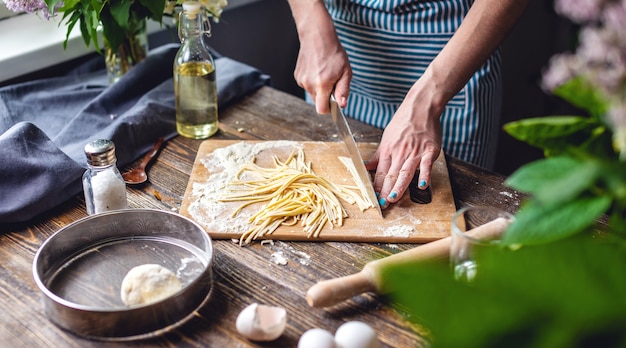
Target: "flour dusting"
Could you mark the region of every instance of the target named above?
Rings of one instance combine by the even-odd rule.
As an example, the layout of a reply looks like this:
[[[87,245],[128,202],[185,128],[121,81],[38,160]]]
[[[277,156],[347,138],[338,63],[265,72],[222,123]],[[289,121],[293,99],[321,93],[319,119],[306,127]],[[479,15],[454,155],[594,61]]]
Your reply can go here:
[[[232,180],[236,179],[237,174],[242,167],[250,162],[262,151],[275,148],[283,148],[292,149],[302,147],[296,141],[269,141],[271,142],[248,143],[242,142],[233,144],[229,146],[217,149],[200,160],[210,175],[205,183],[193,183],[191,195],[191,202],[188,208],[188,212],[195,221],[204,226],[207,230],[215,232],[227,232],[244,233],[252,227],[248,220],[252,214],[243,211],[234,217],[229,214],[223,214],[227,211],[233,211],[241,204],[220,202],[219,197]]]
[[[275,252],[271,256],[271,262],[281,265],[286,265],[288,258],[293,258],[299,263],[304,266],[310,265],[311,261],[311,256],[304,252],[298,250],[283,242],[279,241],[275,244],[270,244],[272,248]],[[282,263],[282,259],[284,259],[284,263]]]
[[[407,238],[409,237],[416,232],[414,226],[410,225],[397,225],[393,226],[387,227],[383,229],[383,234],[384,236],[393,237],[400,237]]]
[[[276,264],[279,265],[287,265],[288,261],[283,252],[281,251],[277,251],[271,255],[271,261]]]
[[[507,196],[507,197],[512,198],[514,197],[512,193],[504,191],[503,191],[498,194],[502,195]]]

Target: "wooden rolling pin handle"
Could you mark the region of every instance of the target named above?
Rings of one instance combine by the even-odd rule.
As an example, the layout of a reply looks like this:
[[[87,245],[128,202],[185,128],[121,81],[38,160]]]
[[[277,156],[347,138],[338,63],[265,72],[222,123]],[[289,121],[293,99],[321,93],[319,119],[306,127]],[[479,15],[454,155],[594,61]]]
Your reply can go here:
[[[306,295],[306,299],[309,306],[316,307],[326,307],[331,306],[344,300],[365,292],[374,292],[376,289],[373,282],[368,278],[367,273],[362,271],[348,276],[321,281],[316,284],[309,289]]]
[[[384,293],[379,277],[382,268],[409,261],[418,261],[448,258],[451,244],[451,237],[446,237],[384,258],[367,263],[360,272],[348,276],[321,281],[311,287],[306,294],[307,303],[313,307],[328,307],[347,299],[365,292],[371,292]],[[509,224],[509,220],[502,218],[498,218],[465,233],[472,237],[484,239],[494,239],[502,234]]]

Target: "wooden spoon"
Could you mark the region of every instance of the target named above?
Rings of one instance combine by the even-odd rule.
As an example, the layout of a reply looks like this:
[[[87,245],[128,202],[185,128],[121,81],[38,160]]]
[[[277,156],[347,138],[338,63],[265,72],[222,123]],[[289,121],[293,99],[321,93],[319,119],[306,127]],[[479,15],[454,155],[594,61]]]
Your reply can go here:
[[[144,156],[139,166],[129,171],[123,173],[122,176],[126,184],[138,184],[143,183],[147,180],[146,167],[155,156],[163,144],[164,138],[160,137],[154,145],[152,149]]]

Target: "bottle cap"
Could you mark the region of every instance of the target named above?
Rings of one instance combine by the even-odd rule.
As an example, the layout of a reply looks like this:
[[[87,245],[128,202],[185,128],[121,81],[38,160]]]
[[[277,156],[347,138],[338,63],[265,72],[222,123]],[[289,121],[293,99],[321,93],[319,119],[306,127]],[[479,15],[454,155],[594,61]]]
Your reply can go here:
[[[184,11],[188,13],[189,14],[197,14],[199,13],[201,8],[201,4],[197,1],[185,1],[182,6]]]
[[[98,139],[92,141],[85,146],[84,150],[87,158],[87,162],[89,165],[98,167],[110,165],[116,163],[115,146],[112,141],[105,139]]]

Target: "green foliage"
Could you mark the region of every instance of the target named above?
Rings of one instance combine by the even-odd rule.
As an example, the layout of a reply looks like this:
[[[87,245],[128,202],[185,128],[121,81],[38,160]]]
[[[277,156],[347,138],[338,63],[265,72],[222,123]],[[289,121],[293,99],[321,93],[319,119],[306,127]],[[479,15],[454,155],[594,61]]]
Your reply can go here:
[[[531,200],[524,203],[520,211],[515,217],[515,221],[510,225],[502,239],[502,243],[509,245],[532,245],[552,242],[587,230],[595,223],[598,218],[604,214],[611,204],[610,198],[605,196],[598,197],[587,197],[552,205],[545,205],[536,200]]]
[[[556,88],[553,93],[579,108],[587,111],[594,118],[598,119],[607,112],[609,104],[603,94],[599,92],[598,88],[589,83],[587,80],[582,77],[575,77]]]
[[[595,148],[597,142],[610,144],[610,135],[603,124],[599,120],[581,116],[549,116],[547,117],[530,118],[508,123],[504,126],[504,130],[516,139],[523,141],[533,146],[543,149],[546,156],[557,155],[571,152],[578,148],[589,150]],[[601,148],[600,153],[606,150]]]
[[[626,347],[626,331],[623,326],[626,321],[626,279],[622,273],[626,266],[626,246],[623,240],[616,238],[606,239],[592,238],[587,235],[578,235],[548,244],[524,247],[516,251],[496,247],[479,250],[476,256],[478,266],[477,275],[471,283],[454,280],[449,264],[441,262],[412,262],[388,267],[382,271],[382,281],[390,294],[390,298],[400,311],[406,313],[409,320],[423,326],[431,332],[432,347],[551,347]]]
[[[68,28],[64,47],[66,47],[69,35],[78,22],[82,37],[87,46],[93,43],[96,50],[100,53],[100,47],[98,35],[98,30],[102,25],[102,36],[108,47],[116,48],[127,38],[131,38],[136,34],[139,24],[149,18],[161,23],[165,4],[165,0],[67,0],[62,2],[62,6],[56,11],[63,13],[62,21]],[[59,0],[44,0],[48,8],[53,8],[62,1]]]
[[[589,228],[600,217],[605,214],[611,215],[611,226],[615,232],[623,233],[626,229],[626,163],[620,161],[612,146],[612,132],[602,121],[603,114],[607,111],[608,104],[599,93],[581,78],[575,78],[557,89],[555,93],[589,112],[589,116],[551,116],[525,119],[509,123],[504,126],[505,131],[517,139],[539,148],[543,149],[546,159],[536,161],[521,167],[506,180],[505,184],[529,195],[516,216],[516,221],[507,232],[505,241],[510,244],[531,244],[546,243],[573,235]]]

